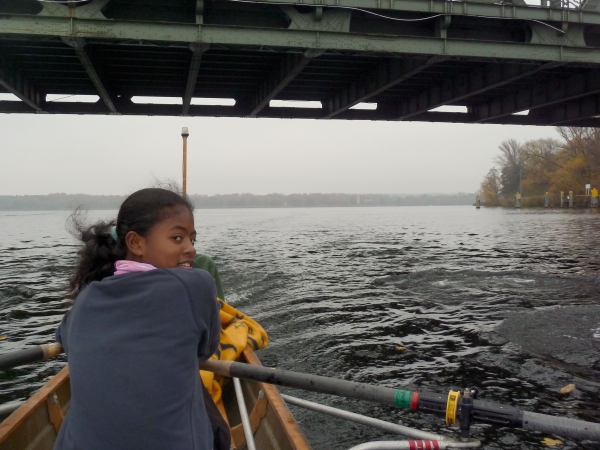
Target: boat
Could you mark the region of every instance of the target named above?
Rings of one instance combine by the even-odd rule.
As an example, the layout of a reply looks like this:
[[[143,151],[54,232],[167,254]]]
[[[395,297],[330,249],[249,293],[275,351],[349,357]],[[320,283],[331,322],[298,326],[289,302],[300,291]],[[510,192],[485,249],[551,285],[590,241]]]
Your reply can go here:
[[[0,424],[0,450],[52,450],[58,432],[69,407],[71,395],[68,365],[55,376]],[[256,449],[265,450],[309,450],[311,447],[291,412],[275,386],[254,381],[239,380]],[[217,405],[222,415],[230,427],[232,439],[232,449],[241,450],[248,448],[233,381],[225,384],[221,401]],[[238,361],[257,366],[262,366],[258,358],[250,348],[246,348]]]

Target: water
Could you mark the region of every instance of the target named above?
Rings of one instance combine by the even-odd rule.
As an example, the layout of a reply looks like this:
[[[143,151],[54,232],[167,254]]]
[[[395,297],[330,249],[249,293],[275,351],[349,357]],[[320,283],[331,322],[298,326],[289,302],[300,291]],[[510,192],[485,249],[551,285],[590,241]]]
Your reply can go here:
[[[258,354],[265,365],[392,387],[443,392],[451,388],[480,387],[481,398],[507,403],[537,412],[600,421],[600,372],[594,367],[582,367],[525,353],[523,337],[505,338],[491,332],[508,317],[522,317],[524,313],[552,311],[558,307],[593,307],[600,297],[595,280],[599,271],[600,221],[591,211],[476,209],[472,207],[397,207],[387,208],[254,209],[196,211],[197,249],[216,258],[223,279],[227,301],[259,321],[269,333],[271,344]],[[69,305],[60,293],[74,260],[75,240],[64,230],[68,212],[0,212],[0,336],[0,353],[52,340],[54,330]],[[393,438],[377,431],[293,407],[293,411],[315,449],[342,450],[364,441]],[[285,389],[288,394],[423,429],[449,434],[440,418],[345,399]],[[56,373],[66,360],[60,359],[0,373],[0,402],[24,398],[43,384],[45,378]],[[484,449],[542,449],[543,434],[481,426],[474,428],[474,435],[484,441]],[[565,440],[564,449],[593,449],[595,444]],[[579,387],[567,396],[558,395],[558,389],[572,382]],[[591,343],[600,332],[600,320],[587,331]],[[91,218],[112,216],[114,212],[100,211],[90,213]]]

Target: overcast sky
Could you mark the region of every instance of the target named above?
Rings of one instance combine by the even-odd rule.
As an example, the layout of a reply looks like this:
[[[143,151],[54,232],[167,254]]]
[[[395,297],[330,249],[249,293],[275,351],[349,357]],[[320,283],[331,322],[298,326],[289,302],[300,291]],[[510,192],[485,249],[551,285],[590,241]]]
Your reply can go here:
[[[499,145],[504,139],[514,138],[520,141],[557,136],[554,128],[489,125],[436,124],[413,122],[318,121],[311,120],[99,116],[36,115],[0,115],[0,195],[46,194],[50,193],[125,194],[152,184],[156,180],[181,180],[182,149],[181,126],[188,126],[190,133],[188,144],[188,194],[269,193],[440,193],[475,192],[484,176],[491,167]]]

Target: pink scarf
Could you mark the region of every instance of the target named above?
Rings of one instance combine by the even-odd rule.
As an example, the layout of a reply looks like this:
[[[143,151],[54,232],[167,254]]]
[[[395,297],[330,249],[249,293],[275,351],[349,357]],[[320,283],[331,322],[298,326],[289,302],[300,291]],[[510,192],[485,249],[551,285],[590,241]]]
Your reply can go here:
[[[156,269],[157,268],[152,265],[129,260],[119,260],[114,263],[115,272],[114,275],[120,275],[129,273],[140,272],[144,272]]]

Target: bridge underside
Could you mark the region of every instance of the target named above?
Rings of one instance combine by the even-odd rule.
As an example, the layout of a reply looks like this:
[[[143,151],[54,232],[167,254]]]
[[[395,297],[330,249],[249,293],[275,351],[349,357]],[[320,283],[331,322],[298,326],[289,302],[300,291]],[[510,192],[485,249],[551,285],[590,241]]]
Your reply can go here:
[[[555,2],[542,6],[528,6],[520,0],[502,5],[489,2],[446,2],[434,0],[306,0],[299,6],[292,0],[231,1],[227,0],[111,0],[44,2],[34,0],[0,0],[0,95],[0,113],[106,114],[380,120],[545,125],[600,126],[600,0],[591,0],[568,8]],[[285,107],[272,104],[277,100],[315,102],[316,107]],[[179,100],[179,104],[140,103],[140,97]],[[93,103],[67,101],[82,95],[98,97]],[[210,100],[233,99],[230,106],[202,104]]]

